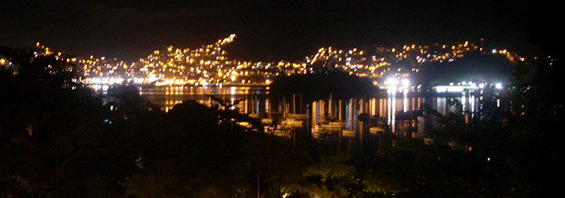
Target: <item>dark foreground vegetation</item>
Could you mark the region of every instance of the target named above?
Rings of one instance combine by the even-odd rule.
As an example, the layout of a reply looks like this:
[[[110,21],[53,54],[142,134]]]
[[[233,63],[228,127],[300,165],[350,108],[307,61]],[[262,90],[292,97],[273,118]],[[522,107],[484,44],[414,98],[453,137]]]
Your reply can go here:
[[[142,100],[134,87],[123,85],[110,90],[107,96],[98,96],[91,90],[71,80],[76,76],[74,67],[51,56],[34,56],[32,51],[2,48],[0,53],[11,61],[15,66],[0,68],[0,188],[0,197],[285,197],[378,197],[383,196],[416,197],[549,197],[559,191],[563,167],[558,150],[563,139],[564,103],[558,95],[564,91],[563,86],[557,87],[563,69],[561,60],[542,59],[538,64],[519,65],[510,87],[504,96],[490,100],[500,99],[500,109],[486,98],[484,114],[490,116],[489,120],[471,120],[468,124],[459,113],[436,117],[441,127],[433,132],[434,137],[441,140],[431,146],[418,139],[389,137],[396,145],[383,157],[370,148],[349,153],[333,149],[325,149],[307,140],[293,144],[290,140],[263,134],[258,123],[251,128],[240,127],[235,123],[241,120],[253,121],[235,111],[218,106],[209,108],[192,101],[185,101],[167,113],[163,112]],[[448,142],[456,142],[458,146],[449,146]]]

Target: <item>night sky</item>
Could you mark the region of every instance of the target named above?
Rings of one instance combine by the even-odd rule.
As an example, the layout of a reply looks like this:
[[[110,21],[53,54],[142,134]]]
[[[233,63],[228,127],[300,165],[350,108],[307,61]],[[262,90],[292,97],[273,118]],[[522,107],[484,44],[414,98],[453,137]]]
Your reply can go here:
[[[32,46],[38,41],[49,47],[84,57],[91,55],[113,57],[129,61],[134,61],[147,56],[154,50],[171,45],[181,48],[194,48],[211,43],[232,33],[236,33],[238,37],[228,50],[229,57],[244,60],[264,61],[297,60],[314,53],[319,47],[330,46],[342,48],[363,47],[375,45],[390,47],[399,44],[415,44],[451,43],[468,40],[478,44],[481,37],[486,39],[486,48],[507,48],[528,56],[536,52],[537,47],[532,39],[531,30],[550,25],[556,22],[546,20],[560,12],[559,2],[551,3],[520,1],[401,1],[307,1],[207,1],[152,1],[144,3],[138,0],[102,1],[23,1],[3,2],[0,6],[0,45],[12,47]]]

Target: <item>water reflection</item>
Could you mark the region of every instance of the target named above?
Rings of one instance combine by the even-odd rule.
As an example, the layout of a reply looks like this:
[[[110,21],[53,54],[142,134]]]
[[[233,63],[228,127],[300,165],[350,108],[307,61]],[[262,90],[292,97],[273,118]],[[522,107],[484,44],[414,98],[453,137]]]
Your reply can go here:
[[[194,100],[211,108],[218,103],[211,96],[233,102],[241,100],[235,107],[242,113],[255,115],[268,119],[272,113],[293,114],[299,114],[309,118],[309,126],[315,126],[332,122],[343,122],[343,129],[359,131],[359,115],[365,114],[380,121],[394,133],[403,133],[408,131],[417,135],[425,135],[425,129],[438,126],[432,119],[422,114],[421,110],[424,103],[444,115],[450,112],[457,112],[457,107],[447,98],[453,98],[461,102],[461,110],[469,112],[476,112],[480,109],[479,102],[481,96],[477,97],[467,92],[444,94],[425,94],[411,91],[405,88],[391,88],[382,96],[370,98],[353,98],[345,100],[333,100],[330,95],[328,99],[314,101],[309,104],[303,103],[301,95],[295,95],[287,101],[277,101],[273,102],[268,96],[268,87],[188,87],[180,86],[176,87],[139,87],[141,96],[160,108],[164,111],[170,111],[175,105],[187,100]],[[100,92],[104,93],[109,87],[94,87]],[[466,119],[472,118],[477,113],[470,113]],[[305,112],[309,112],[307,117]]]
[[[467,120],[475,115],[479,108],[477,99],[473,94],[463,93],[436,95],[426,94],[410,92],[405,90],[398,92],[389,90],[385,96],[372,98],[354,98],[347,100],[339,100],[335,101],[331,99],[323,100],[319,100],[312,102],[312,126],[325,124],[333,122],[345,122],[345,129],[351,130],[355,130],[355,125],[359,125],[358,118],[360,115],[365,114],[373,120],[382,121],[392,132],[404,135],[419,136],[423,136],[428,135],[425,129],[438,127],[432,116],[424,114],[423,107],[424,103],[439,113],[445,115],[450,112],[455,113],[460,113],[467,116]],[[459,112],[456,101],[454,100],[460,101],[461,107]],[[466,114],[464,112],[471,112]]]
[[[265,87],[190,87],[179,86],[175,87],[145,87],[140,89],[140,95],[144,98],[160,108],[164,111],[168,111],[172,109],[174,105],[179,104],[186,100],[194,100],[206,106],[211,107],[218,103],[209,96],[213,96],[233,103],[238,100],[245,98],[247,98],[233,107],[240,109],[241,112],[245,114],[258,114],[264,112],[268,112],[269,108],[267,106],[269,99],[266,97],[268,92]]]

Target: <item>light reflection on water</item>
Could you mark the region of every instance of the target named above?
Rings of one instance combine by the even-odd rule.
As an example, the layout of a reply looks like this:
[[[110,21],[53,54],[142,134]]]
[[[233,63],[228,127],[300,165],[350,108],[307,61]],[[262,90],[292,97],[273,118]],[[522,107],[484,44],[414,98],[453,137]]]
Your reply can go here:
[[[168,111],[174,107],[174,105],[179,104],[186,100],[194,100],[209,107],[218,104],[210,95],[232,103],[236,101],[248,97],[235,106],[240,109],[243,113],[258,113],[262,104],[264,110],[266,102],[264,98],[268,92],[265,87],[184,87],[180,86],[178,87],[159,87],[141,88],[140,95],[144,98],[165,111]],[[258,95],[263,100],[257,99]],[[252,107],[249,105],[255,105]],[[251,111],[253,108],[254,112]]]
[[[316,101],[309,105],[311,109],[312,126],[319,123],[328,122],[325,116],[330,116],[333,121],[338,121],[345,122],[345,128],[354,129],[358,121],[357,117],[362,113],[366,113],[370,116],[380,117],[393,131],[397,131],[397,113],[407,113],[421,110],[423,102],[440,113],[445,115],[449,112],[455,112],[456,108],[448,103],[448,96],[431,96],[425,97],[420,93],[411,92],[406,89],[388,89],[386,96],[363,99],[335,100],[328,99]],[[299,98],[295,98],[295,102],[289,101],[287,105],[283,107],[279,106],[270,106],[274,103],[268,97],[268,87],[187,87],[179,86],[177,87],[146,87],[140,88],[140,95],[145,99],[165,111],[169,111],[177,104],[179,104],[186,100],[194,100],[206,106],[211,107],[219,103],[209,96],[213,96],[223,100],[233,102],[244,99],[235,106],[240,112],[245,114],[268,115],[273,112],[280,112],[284,111],[291,114],[298,113],[306,113],[305,109],[306,104],[301,108],[298,102]],[[460,93],[451,96],[461,102],[463,110],[475,112],[479,109],[478,104],[478,98],[471,94]],[[429,127],[435,127],[435,122],[420,123],[418,128]],[[109,87],[93,87],[103,94]]]

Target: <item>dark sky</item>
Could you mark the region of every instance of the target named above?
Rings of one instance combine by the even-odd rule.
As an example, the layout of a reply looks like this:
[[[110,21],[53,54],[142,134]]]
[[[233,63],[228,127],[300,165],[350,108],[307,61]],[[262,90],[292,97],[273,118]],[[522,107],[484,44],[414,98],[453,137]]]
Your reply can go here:
[[[239,36],[229,48],[229,57],[244,60],[269,61],[302,59],[324,45],[346,48],[376,45],[389,46],[414,43],[418,44],[449,43],[468,40],[476,43],[484,36],[488,48],[508,48],[524,54],[531,53],[533,48],[527,24],[538,21],[538,16],[560,10],[554,7],[560,3],[547,4],[536,1],[341,1],[269,1],[265,0],[227,1],[143,1],[137,0],[83,1],[15,1],[0,3],[0,45],[15,47],[32,46],[38,41],[52,48],[86,57],[90,55],[121,58],[130,61],[145,57],[154,50],[171,45],[182,48],[195,48],[235,33]]]

